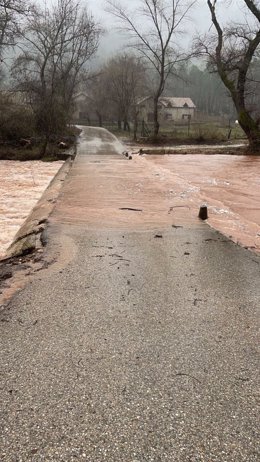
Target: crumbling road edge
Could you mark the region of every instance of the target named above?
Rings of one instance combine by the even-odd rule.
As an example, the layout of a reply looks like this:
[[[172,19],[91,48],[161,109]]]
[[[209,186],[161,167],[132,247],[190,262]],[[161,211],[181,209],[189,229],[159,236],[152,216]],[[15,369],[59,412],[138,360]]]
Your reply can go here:
[[[52,180],[40,199],[35,206],[28,217],[19,230],[9,248],[7,249],[6,256],[1,262],[1,263],[11,258],[26,255],[34,252],[43,247],[46,243],[46,229],[48,218],[52,212],[62,187],[64,181],[72,165],[72,161],[70,157],[65,162]]]

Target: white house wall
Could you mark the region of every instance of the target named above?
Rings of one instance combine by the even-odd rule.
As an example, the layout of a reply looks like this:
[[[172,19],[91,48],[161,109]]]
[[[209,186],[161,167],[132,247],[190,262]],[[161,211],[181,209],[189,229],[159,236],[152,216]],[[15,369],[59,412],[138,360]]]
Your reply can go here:
[[[162,123],[172,123],[170,122],[185,120],[182,116],[188,115],[186,116],[190,115],[192,119],[193,118],[195,113],[195,109],[193,108],[163,108],[158,110],[159,118],[159,122]],[[147,124],[147,122],[153,122],[148,120],[148,113],[152,114],[153,112],[153,105],[148,103],[145,103],[141,109],[139,114],[139,118],[144,120]],[[172,118],[167,118],[165,114],[170,114]]]

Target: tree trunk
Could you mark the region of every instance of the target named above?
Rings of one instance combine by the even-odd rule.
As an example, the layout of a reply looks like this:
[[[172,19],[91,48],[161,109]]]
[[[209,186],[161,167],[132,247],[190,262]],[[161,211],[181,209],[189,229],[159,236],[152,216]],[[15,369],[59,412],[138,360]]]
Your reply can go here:
[[[102,114],[101,114],[98,112],[97,112],[99,124],[99,127],[102,127],[103,125],[103,123]]]
[[[121,124],[121,120],[118,120],[118,128],[120,131],[122,127]]]
[[[248,139],[249,143],[249,151],[253,153],[259,154],[260,152],[260,127],[257,122],[253,119],[252,118],[246,109],[243,109],[239,111],[239,115],[238,120],[241,127],[245,133]]]
[[[247,43],[244,47],[241,57],[239,58],[238,73],[236,78],[230,74],[230,70],[226,64],[226,61],[223,57],[223,53],[225,34],[216,17],[215,2],[207,0],[207,3],[211,13],[213,23],[217,32],[218,40],[216,50],[216,63],[218,72],[221,79],[224,84],[229,91],[237,111],[239,124],[247,136],[249,143],[249,151],[253,153],[260,153],[260,130],[259,121],[253,118],[249,111],[246,108],[246,98],[247,90],[246,86],[247,82],[247,76],[249,68],[255,53],[260,43],[260,31],[256,32],[255,36],[251,37],[253,29],[247,34],[247,27],[242,27]],[[245,0],[245,2],[253,14],[259,19],[259,11],[256,6],[253,5],[254,2]],[[236,54],[238,50],[231,47],[231,52]],[[230,32],[231,29],[225,32]]]
[[[130,129],[129,124],[127,120],[125,118],[124,123],[124,131],[128,131],[129,133]]]
[[[136,114],[134,118],[134,122],[133,137],[134,141],[138,140],[137,139],[138,122],[138,120],[137,116]]]
[[[249,152],[255,153],[259,154],[260,150],[260,127],[258,121],[253,119],[249,112],[246,108],[245,97],[245,81],[244,81],[235,87],[233,82],[230,80],[228,78],[224,72],[223,73],[219,72],[219,74],[223,82],[228,89],[230,93],[237,112],[238,117],[238,121],[242,129],[245,133],[247,137],[249,144]]]
[[[42,159],[45,155],[47,151],[49,141],[49,137],[47,134],[46,136],[40,151],[40,156]]]
[[[158,119],[158,97],[157,95],[154,99],[154,126],[153,135],[155,141],[158,137],[160,125]]]

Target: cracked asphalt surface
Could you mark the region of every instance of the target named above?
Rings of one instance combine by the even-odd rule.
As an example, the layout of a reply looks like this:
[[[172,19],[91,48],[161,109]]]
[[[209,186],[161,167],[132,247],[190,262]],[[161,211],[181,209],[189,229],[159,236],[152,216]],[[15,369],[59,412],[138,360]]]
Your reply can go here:
[[[133,213],[129,219],[117,217],[117,225],[111,226],[111,217],[106,222],[106,208],[86,217],[83,177],[89,167],[84,142],[79,151],[79,156],[66,182],[49,227],[49,242],[45,257],[48,267],[33,277],[24,289],[16,294],[0,317],[1,341],[1,432],[0,461],[29,461],[150,462],[255,462],[259,460],[257,429],[259,425],[258,390],[258,313],[260,296],[259,279],[259,256],[239,247],[206,225],[191,219],[178,228],[163,222],[156,228],[156,217],[151,213],[145,227]],[[100,141],[94,157],[88,157],[89,162],[117,162],[113,142],[105,131],[90,129],[84,133],[86,140],[105,139],[106,146]],[[103,187],[103,194],[108,200],[107,207],[122,207],[123,192],[121,184],[114,197],[108,188]],[[120,158],[122,176],[125,169],[137,168]],[[99,172],[97,167],[95,184],[100,185]]]

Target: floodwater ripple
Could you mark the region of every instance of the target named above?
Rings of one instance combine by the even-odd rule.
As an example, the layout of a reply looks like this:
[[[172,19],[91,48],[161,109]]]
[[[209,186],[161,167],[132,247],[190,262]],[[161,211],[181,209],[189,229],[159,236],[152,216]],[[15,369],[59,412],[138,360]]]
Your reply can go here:
[[[29,214],[40,198],[52,179],[60,168],[63,162],[51,162],[30,161],[22,162],[1,160],[0,163],[0,258],[4,257],[5,252],[13,240],[15,235]]]

